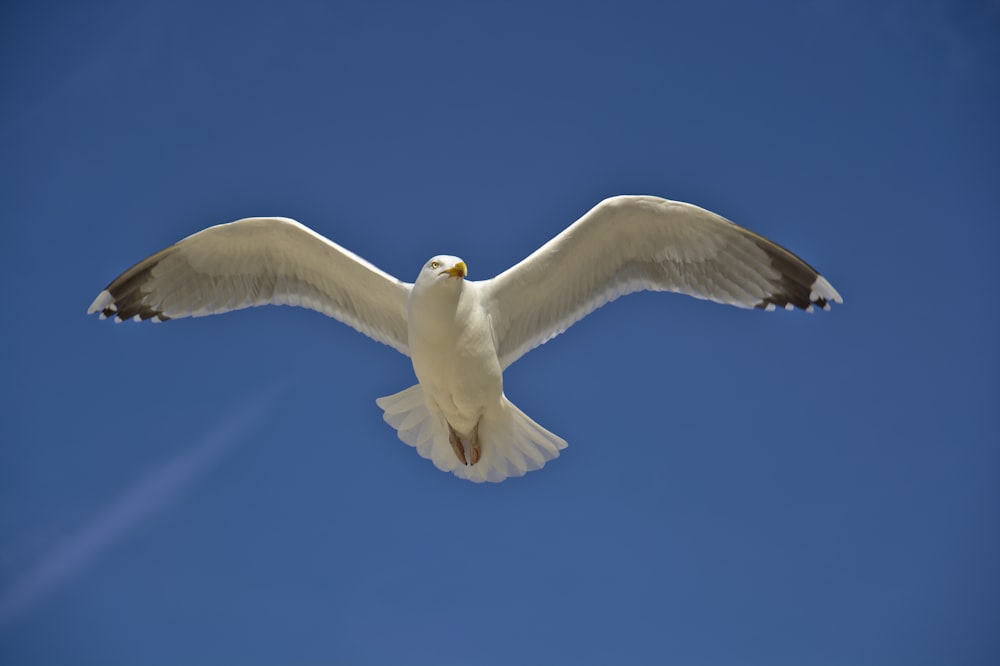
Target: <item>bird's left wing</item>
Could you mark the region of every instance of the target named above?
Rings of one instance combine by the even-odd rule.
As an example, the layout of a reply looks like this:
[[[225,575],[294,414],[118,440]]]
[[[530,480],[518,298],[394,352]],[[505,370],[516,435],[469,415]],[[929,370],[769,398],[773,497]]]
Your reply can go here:
[[[211,315],[259,305],[296,305],[322,312],[407,355],[407,302],[410,286],[292,219],[282,218],[248,218],[202,230],[143,260],[115,279],[92,303],[87,314],[98,312],[105,318],[163,321],[172,318]]]
[[[484,285],[502,367],[506,368],[526,352],[556,336],[595,309],[623,295],[642,290],[671,291],[746,308],[797,307],[811,311],[814,304],[829,310],[828,302],[843,302],[836,290],[808,264],[784,248],[709,211],[692,205],[648,196],[618,196],[603,201],[568,228],[525,259]]]

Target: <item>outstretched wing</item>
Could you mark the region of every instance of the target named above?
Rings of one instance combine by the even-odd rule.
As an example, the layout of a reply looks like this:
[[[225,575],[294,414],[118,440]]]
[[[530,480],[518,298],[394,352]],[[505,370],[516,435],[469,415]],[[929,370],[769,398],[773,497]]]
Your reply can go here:
[[[707,210],[688,204],[647,196],[619,196],[605,200],[527,258],[487,283],[486,289],[501,365],[505,368],[533,348],[558,335],[587,314],[622,295],[642,290],[673,291],[734,306],[772,310],[777,306],[812,310],[814,304],[829,310],[829,302],[842,303],[841,296],[816,270],[786,249]]]
[[[163,321],[174,318],[209,315],[260,305],[296,305],[322,312],[407,355],[407,302],[410,286],[295,221],[287,218],[248,218],[202,230],[143,260],[115,279],[92,303],[87,314],[98,312],[105,318]]]

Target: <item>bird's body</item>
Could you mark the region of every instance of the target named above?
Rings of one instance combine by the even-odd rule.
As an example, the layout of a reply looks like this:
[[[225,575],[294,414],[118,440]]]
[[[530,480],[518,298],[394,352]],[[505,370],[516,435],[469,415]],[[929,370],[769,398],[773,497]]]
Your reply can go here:
[[[296,222],[283,218],[249,218],[201,231],[131,267],[99,294],[88,311],[123,319],[163,321],[175,317],[207,315],[263,304],[301,305],[323,312],[410,356],[419,384],[377,401],[400,438],[441,469],[473,481],[498,481],[541,467],[566,447],[566,442],[529,419],[503,393],[503,370],[526,352],[561,333],[586,314],[621,295],[644,289],[673,291],[743,307],[805,309],[842,301],[835,289],[809,265],[785,249],[710,212],[689,204],[642,196],[623,196],[605,200],[529,257],[490,281],[466,280],[467,264],[457,257],[441,255],[426,262],[413,284],[402,282]]]
[[[491,329],[486,312],[477,294],[481,284],[429,270],[421,274],[411,291],[408,303],[409,343],[413,368],[428,400],[438,408],[452,427],[461,435],[470,436],[484,411],[498,409],[502,393],[502,373],[497,356],[496,347],[491,335],[483,335]],[[438,257],[431,261],[447,262],[449,268],[462,261],[452,257]]]
[[[498,480],[540,467],[566,446],[565,442],[524,416],[503,394],[503,377],[486,294],[488,283],[465,279],[467,268],[460,258],[441,255],[429,260],[416,279],[408,297],[409,351],[418,384],[397,395],[379,399],[387,421],[397,429],[401,438],[441,468],[473,481]],[[411,399],[413,394],[419,395],[422,399]],[[406,396],[405,400],[397,401],[397,396]]]

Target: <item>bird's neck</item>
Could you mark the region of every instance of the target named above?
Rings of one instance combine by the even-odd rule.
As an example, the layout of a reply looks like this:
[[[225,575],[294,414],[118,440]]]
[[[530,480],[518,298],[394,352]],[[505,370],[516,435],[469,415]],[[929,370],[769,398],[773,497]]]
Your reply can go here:
[[[463,292],[463,286],[460,282],[456,283],[447,282],[442,284],[435,284],[422,288],[414,288],[411,292],[408,305],[408,316],[411,323],[417,324],[418,328],[433,334],[439,334],[446,330],[454,330],[461,322],[459,310]]]

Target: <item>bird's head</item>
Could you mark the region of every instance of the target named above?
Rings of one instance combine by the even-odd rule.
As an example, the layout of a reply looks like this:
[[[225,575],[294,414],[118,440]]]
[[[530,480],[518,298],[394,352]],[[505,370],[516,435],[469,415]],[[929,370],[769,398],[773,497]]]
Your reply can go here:
[[[418,278],[418,282],[426,282],[449,281],[455,277],[460,283],[467,275],[467,267],[464,261],[457,257],[448,255],[439,255],[430,259],[424,266]]]

